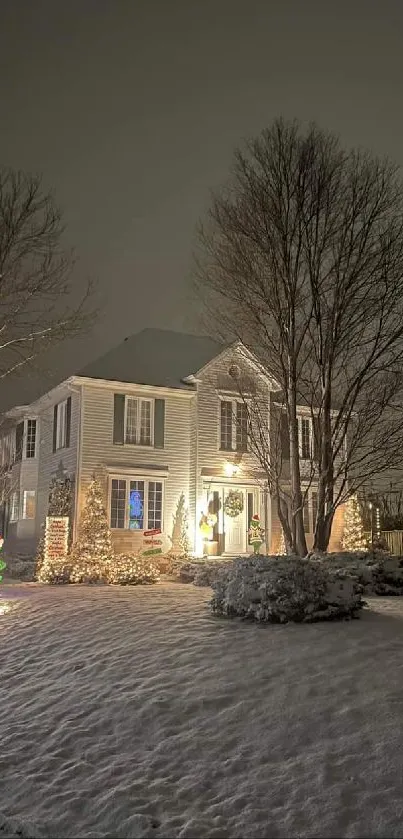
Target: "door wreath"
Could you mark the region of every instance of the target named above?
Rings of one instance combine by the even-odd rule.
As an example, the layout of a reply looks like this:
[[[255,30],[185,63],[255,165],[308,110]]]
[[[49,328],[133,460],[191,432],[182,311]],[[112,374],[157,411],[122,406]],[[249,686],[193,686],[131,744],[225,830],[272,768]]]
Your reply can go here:
[[[243,493],[235,490],[230,490],[224,502],[224,513],[228,516],[235,518],[243,511],[244,505]]]

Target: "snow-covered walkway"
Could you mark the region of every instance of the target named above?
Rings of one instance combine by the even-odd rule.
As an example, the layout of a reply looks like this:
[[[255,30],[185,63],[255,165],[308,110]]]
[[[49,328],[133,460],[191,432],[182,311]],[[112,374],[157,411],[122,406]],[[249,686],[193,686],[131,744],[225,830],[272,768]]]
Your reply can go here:
[[[261,626],[212,618],[206,606],[211,591],[165,583],[150,588],[0,586],[0,813],[35,826],[38,834],[56,837],[191,837],[195,839],[262,837],[403,837],[403,599],[371,600],[371,610],[354,622],[309,625]]]

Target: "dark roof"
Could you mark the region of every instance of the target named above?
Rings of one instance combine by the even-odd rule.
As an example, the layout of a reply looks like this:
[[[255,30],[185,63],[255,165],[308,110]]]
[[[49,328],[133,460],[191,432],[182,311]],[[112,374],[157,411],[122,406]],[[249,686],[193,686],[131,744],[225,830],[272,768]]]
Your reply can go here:
[[[122,343],[79,371],[77,375],[92,378],[174,388],[191,389],[191,385],[184,383],[183,379],[199,370],[216,356],[226,347],[222,344],[208,337],[180,333],[168,330],[148,328],[127,338]]]

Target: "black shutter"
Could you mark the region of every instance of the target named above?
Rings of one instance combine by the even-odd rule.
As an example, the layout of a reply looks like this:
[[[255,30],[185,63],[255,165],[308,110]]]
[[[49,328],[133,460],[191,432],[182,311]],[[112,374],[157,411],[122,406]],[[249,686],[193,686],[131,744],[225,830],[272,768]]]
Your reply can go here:
[[[23,448],[24,428],[24,421],[22,421],[16,425],[16,437],[15,460],[20,462],[22,459]]]
[[[164,448],[164,437],[165,415],[165,399],[155,399],[154,410],[154,448]]]
[[[289,461],[290,455],[290,451],[289,428],[288,421],[286,412],[282,410],[281,417],[281,446],[282,458]]]
[[[124,423],[125,401],[125,394],[115,394],[114,395],[114,410],[113,433],[113,443],[119,445],[124,445]]]
[[[66,440],[65,444],[67,448],[70,446],[71,423],[71,396],[67,398],[66,413]]]
[[[313,417],[313,456],[315,461],[319,463],[320,457],[320,427],[319,418],[316,414]]]
[[[55,405],[54,408],[53,429],[53,452],[57,451],[56,450],[57,434],[57,423],[58,405]]]

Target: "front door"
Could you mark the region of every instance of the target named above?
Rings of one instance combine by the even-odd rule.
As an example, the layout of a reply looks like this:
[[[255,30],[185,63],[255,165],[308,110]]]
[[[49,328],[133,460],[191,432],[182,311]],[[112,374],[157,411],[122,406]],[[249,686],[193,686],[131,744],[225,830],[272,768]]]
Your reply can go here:
[[[236,516],[231,516],[224,513],[225,554],[237,555],[246,553],[247,535],[247,530],[246,521],[247,517],[246,490],[237,487],[235,491],[242,493],[243,499],[243,510]]]

